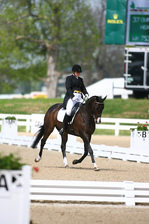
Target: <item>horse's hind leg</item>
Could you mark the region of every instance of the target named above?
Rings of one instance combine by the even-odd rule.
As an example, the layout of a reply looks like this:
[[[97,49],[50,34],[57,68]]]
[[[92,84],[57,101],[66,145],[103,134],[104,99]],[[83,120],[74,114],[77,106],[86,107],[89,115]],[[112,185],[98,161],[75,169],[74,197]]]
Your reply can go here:
[[[39,154],[37,158],[36,157],[35,162],[39,162],[41,160],[42,156],[43,149],[47,139],[52,132],[54,128],[55,127],[51,128],[47,128],[49,129],[47,131],[44,127],[44,134],[42,140],[41,138],[41,142]]]
[[[66,133],[62,135],[61,147],[63,159],[64,164],[67,169],[68,165],[68,164],[66,156],[66,143],[68,139],[68,133],[67,135]]]
[[[49,136],[50,135],[48,135],[44,136],[41,140],[41,142],[39,154],[37,158],[35,158],[35,162],[39,162],[41,160],[42,156],[43,148],[47,139]]]

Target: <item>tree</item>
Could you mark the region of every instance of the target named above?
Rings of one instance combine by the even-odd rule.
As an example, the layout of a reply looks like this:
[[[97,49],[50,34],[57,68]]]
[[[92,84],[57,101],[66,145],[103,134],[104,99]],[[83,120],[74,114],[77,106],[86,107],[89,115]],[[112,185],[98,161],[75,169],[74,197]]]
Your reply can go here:
[[[10,70],[17,70],[17,78],[20,68],[24,73],[24,77],[29,70],[30,77],[25,77],[33,79],[39,77],[39,74],[31,74],[32,68],[38,66],[40,67],[39,64],[45,65],[45,60],[47,63],[47,76],[44,68],[42,76],[43,77],[47,87],[48,97],[56,97],[57,83],[58,77],[62,74],[61,71],[71,66],[75,63],[83,64],[87,68],[88,62],[91,66],[93,64],[93,60],[92,56],[98,43],[99,34],[93,18],[90,12],[89,6],[81,0],[70,0],[66,2],[65,0],[18,0],[14,1],[12,0],[8,0],[1,3],[1,9],[2,7],[0,18],[2,30],[1,31],[2,35],[1,42],[7,55],[5,58],[1,55],[0,55],[9,66]],[[6,50],[4,46],[9,45],[9,49]]]

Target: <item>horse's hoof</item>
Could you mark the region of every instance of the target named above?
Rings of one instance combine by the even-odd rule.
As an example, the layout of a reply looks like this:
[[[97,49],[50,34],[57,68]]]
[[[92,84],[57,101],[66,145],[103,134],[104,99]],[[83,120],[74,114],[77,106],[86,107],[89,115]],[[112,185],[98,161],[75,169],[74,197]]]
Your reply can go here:
[[[41,161],[37,158],[36,157],[34,161],[36,162],[38,162]]]
[[[94,167],[94,171],[99,171],[100,169],[98,167]]]
[[[65,168],[69,168],[69,166],[67,165],[65,165]]]
[[[78,160],[73,160],[72,164],[74,164],[72,165],[78,164]]]
[[[41,157],[37,156],[39,157],[35,158],[35,162],[39,162],[41,159]]]

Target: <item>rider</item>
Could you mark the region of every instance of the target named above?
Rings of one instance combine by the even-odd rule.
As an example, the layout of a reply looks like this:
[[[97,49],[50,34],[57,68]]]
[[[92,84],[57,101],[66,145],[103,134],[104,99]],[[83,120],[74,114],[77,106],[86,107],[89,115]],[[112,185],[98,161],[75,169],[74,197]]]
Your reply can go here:
[[[89,97],[89,95],[86,89],[82,78],[80,77],[79,77],[82,70],[80,65],[75,64],[74,66],[73,64],[72,70],[73,74],[67,77],[66,80],[65,87],[66,85],[66,93],[63,104],[63,108],[66,109],[66,113],[64,118],[62,127],[58,134],[62,135],[63,134],[67,126],[68,122],[72,121],[71,120],[71,111],[74,105],[78,102],[83,102],[82,93],[85,95],[85,99],[86,101]]]

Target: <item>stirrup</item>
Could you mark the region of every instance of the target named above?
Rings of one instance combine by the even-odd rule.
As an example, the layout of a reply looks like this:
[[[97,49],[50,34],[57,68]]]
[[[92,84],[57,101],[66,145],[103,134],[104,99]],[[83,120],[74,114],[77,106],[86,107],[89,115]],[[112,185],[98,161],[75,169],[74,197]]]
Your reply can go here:
[[[60,135],[63,135],[64,131],[64,128],[61,128],[61,130],[59,132]]]

